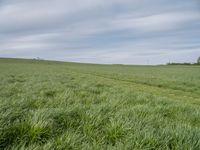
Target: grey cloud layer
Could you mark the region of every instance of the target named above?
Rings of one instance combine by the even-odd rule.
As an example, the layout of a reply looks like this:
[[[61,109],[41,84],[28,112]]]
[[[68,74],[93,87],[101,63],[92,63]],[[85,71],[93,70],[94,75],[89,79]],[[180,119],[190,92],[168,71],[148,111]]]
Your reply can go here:
[[[200,53],[200,3],[196,0],[130,0],[72,0],[37,0],[33,1],[21,0],[2,0],[0,4],[0,57],[28,57],[26,58],[40,57],[48,59],[54,59],[72,61],[99,63],[114,63],[143,64],[147,63],[154,64],[165,63],[170,60],[179,62],[188,61],[194,61]]]

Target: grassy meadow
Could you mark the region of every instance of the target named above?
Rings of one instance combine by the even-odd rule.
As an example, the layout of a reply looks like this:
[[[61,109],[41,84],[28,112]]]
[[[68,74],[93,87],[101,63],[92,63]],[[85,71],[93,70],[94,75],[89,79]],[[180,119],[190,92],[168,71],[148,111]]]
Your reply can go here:
[[[111,149],[130,150],[134,149],[138,150],[142,149],[149,150],[158,149],[162,150],[166,149],[195,150],[200,150],[200,66],[142,66],[120,65],[101,65],[46,61],[18,59],[6,59],[0,58],[0,149],[39,150],[50,150],[54,149],[59,150],[75,149],[92,150]]]

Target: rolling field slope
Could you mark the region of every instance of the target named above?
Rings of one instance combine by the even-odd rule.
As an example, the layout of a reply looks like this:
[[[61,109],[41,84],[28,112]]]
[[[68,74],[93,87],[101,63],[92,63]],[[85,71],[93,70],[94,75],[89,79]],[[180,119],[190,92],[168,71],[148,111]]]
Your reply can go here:
[[[71,63],[47,61],[16,59],[2,59],[0,61],[0,149],[59,149],[128,149],[200,149],[200,66],[142,66],[120,65],[102,65]]]

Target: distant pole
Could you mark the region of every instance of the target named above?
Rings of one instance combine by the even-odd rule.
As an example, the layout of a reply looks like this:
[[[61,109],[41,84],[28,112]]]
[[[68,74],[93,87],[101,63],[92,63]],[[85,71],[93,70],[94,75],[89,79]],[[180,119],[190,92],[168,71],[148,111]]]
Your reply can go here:
[[[149,58],[147,61],[147,65],[149,65]]]
[[[197,64],[200,64],[200,57],[198,57]]]

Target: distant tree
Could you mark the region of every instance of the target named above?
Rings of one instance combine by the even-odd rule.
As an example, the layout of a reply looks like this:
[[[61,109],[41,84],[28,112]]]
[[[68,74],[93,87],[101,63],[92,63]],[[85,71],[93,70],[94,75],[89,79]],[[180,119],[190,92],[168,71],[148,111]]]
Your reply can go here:
[[[197,61],[197,64],[200,64],[200,56]]]

